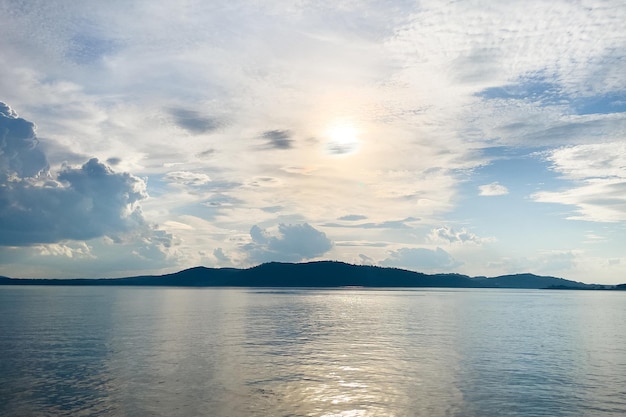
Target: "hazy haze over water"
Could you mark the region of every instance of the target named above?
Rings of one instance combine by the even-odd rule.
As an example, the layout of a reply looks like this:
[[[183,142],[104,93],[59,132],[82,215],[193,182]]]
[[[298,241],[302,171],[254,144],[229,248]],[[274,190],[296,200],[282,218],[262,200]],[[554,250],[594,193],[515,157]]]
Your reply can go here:
[[[0,414],[8,416],[81,415],[132,416],[412,416],[620,416],[626,414],[626,306],[623,293],[594,291],[452,290],[300,290],[44,287],[0,287]]]

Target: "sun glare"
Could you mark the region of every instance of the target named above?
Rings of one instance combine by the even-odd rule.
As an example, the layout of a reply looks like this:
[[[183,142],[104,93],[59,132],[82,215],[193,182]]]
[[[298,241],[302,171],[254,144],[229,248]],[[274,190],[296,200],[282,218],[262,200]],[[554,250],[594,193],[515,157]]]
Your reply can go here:
[[[342,155],[351,154],[357,151],[359,146],[358,133],[357,129],[353,125],[347,124],[337,124],[329,129],[328,134],[327,150],[330,154],[337,155]]]

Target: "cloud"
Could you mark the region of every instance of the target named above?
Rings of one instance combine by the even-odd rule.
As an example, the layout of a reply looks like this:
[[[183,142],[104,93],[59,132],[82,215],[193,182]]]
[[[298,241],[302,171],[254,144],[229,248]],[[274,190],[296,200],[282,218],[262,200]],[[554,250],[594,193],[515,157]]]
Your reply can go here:
[[[547,160],[552,163],[552,168],[568,179],[578,180],[582,180],[594,178],[599,179],[626,179],[626,143],[622,141],[618,142],[611,142],[563,147],[550,151],[547,155]]]
[[[463,264],[456,260],[446,251],[438,247],[434,250],[423,248],[402,248],[391,252],[389,257],[381,261],[381,265],[386,266],[399,267],[414,270],[444,270],[454,268]]]
[[[539,265],[536,268],[543,273],[551,273],[567,271],[575,268],[580,255],[573,251],[550,251],[540,255],[536,261]]]
[[[548,153],[547,160],[552,163],[552,169],[561,174],[564,179],[570,180],[572,184],[569,188],[558,191],[544,191],[533,194],[532,198],[536,201],[569,205],[576,207],[576,214],[569,217],[571,219],[601,222],[617,222],[626,221],[626,145],[622,142],[611,142],[609,143],[580,145],[556,149]]]
[[[180,127],[193,134],[200,134],[214,131],[220,127],[220,123],[212,118],[202,116],[199,112],[181,108],[172,108],[168,111],[174,118],[174,122]]]
[[[224,253],[222,248],[217,248],[213,250],[213,256],[221,263],[231,264],[230,263],[231,261],[229,257]]]
[[[170,172],[165,175],[164,178],[167,182],[185,185],[188,186],[200,186],[205,185],[211,182],[211,178],[207,174],[194,172],[184,171],[173,171],[175,172]]]
[[[588,179],[583,182],[583,184],[567,190],[550,192],[546,191],[533,194],[532,197],[536,202],[555,203],[574,206],[577,214],[569,216],[568,219],[575,220],[582,220],[598,222],[622,222],[626,221],[626,179],[615,180]]]
[[[269,148],[278,149],[288,149],[292,148],[293,140],[291,137],[291,132],[288,130],[272,130],[268,131],[265,131],[262,135],[263,138],[268,140],[267,145]]]
[[[128,173],[115,173],[109,168],[94,158],[79,168],[66,168],[59,173],[57,180],[49,179],[37,181],[21,178],[7,180],[0,189],[0,245],[27,245],[35,243],[52,243],[67,239],[78,240],[85,240],[103,236],[113,236],[129,232],[137,228],[147,227],[137,203],[147,197],[144,181]]]
[[[352,214],[354,215],[346,215],[338,218],[338,220],[347,221],[353,221],[364,220],[368,218],[366,217],[368,216]]]
[[[581,252],[573,250],[552,250],[537,253],[527,257],[505,257],[495,261],[486,262],[488,267],[496,270],[498,274],[505,273],[519,273],[522,271],[540,274],[550,274],[561,275],[581,270],[581,266],[587,263],[598,264],[598,260],[589,258],[585,259],[581,258]]]
[[[493,183],[482,185],[478,187],[480,191],[478,195],[485,196],[494,196],[505,195],[509,193],[508,189],[502,185],[497,182],[493,182]]]
[[[115,157],[111,157],[106,160],[106,163],[109,165],[115,166],[121,163],[121,158]]]
[[[91,64],[96,63],[108,54],[113,53],[117,48],[117,46],[113,40],[107,39],[102,37],[89,34],[82,34],[72,37],[69,41],[65,56],[77,64]]]
[[[343,223],[325,223],[324,226],[327,227],[355,228],[368,229],[408,229],[412,228],[411,223],[420,221],[420,218],[409,217],[399,220],[391,220],[380,222],[354,223],[345,224]],[[349,221],[358,221],[356,220],[367,218],[366,216],[361,216],[356,215],[352,216],[344,216],[340,218],[340,220]]]
[[[128,173],[117,173],[94,157],[77,169],[66,165],[56,176],[49,172],[46,157],[37,147],[38,143],[33,124],[21,118],[5,104],[0,104],[1,151],[0,156],[0,245],[11,246],[25,246],[34,244],[57,243],[67,240],[86,240],[106,236],[119,240],[121,235],[141,230],[145,233],[157,233],[143,218],[139,202],[147,197],[145,181]]]
[[[274,261],[280,261],[295,262],[307,259],[315,258],[321,256],[332,248],[333,244],[323,232],[317,230],[308,224],[304,223],[295,225],[287,224],[279,224],[276,233],[272,234],[256,225],[250,229],[250,236],[253,241],[243,247],[249,260],[256,263]]]
[[[362,264],[367,265],[373,265],[374,263],[374,259],[364,254],[359,254],[359,259],[360,259]]]
[[[56,256],[71,258],[75,259],[80,258],[94,259],[96,257],[91,254],[91,247],[84,242],[64,242],[62,243],[57,243],[34,245],[33,249],[38,252],[41,256]]]
[[[50,168],[45,155],[37,146],[39,142],[35,133],[35,125],[31,122],[19,117],[16,112],[4,103],[0,102],[0,180],[6,180],[6,177],[12,174],[22,177],[35,177],[46,172]]]
[[[472,233],[463,227],[459,230],[446,226],[441,227],[432,229],[428,237],[432,242],[443,242],[452,244],[455,243],[464,244],[469,243],[478,244],[482,244],[485,240]]]

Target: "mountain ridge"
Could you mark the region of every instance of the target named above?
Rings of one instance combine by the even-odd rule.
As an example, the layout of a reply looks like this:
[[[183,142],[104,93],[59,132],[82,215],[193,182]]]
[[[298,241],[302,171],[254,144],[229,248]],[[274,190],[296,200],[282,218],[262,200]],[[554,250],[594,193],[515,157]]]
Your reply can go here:
[[[0,277],[0,285],[36,285],[141,286],[217,287],[351,287],[396,288],[441,287],[448,288],[509,288],[534,289],[623,289],[624,283],[616,286],[584,283],[551,276],[543,276],[527,273],[504,275],[493,277],[476,277],[455,273],[428,274],[399,268],[364,265],[356,265],[338,261],[314,261],[301,263],[269,262],[245,269],[233,268],[212,268],[199,266],[164,275],[147,275],[118,278],[73,278],[69,279],[17,278]]]

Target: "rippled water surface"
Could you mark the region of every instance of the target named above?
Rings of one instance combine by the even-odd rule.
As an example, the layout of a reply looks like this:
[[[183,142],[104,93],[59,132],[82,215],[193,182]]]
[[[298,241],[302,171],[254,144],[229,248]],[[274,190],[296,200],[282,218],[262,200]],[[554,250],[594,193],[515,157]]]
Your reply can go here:
[[[396,416],[626,416],[626,292],[487,290],[313,290],[189,289],[97,287],[0,287],[0,416],[10,416]]]

